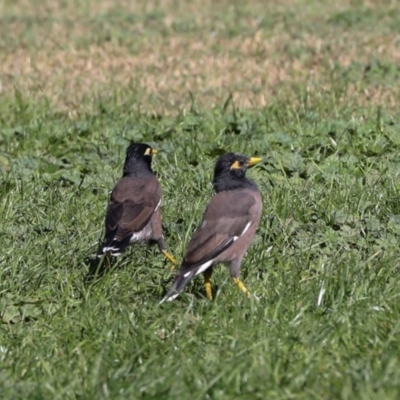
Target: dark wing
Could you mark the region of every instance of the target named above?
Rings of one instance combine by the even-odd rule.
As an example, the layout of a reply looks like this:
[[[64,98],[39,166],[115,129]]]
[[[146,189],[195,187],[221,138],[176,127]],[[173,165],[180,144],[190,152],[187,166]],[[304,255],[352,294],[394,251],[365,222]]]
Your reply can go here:
[[[189,244],[182,267],[186,269],[191,269],[203,264],[215,258],[229,247],[243,232],[251,220],[251,211],[252,207],[256,202],[254,196],[246,191],[224,191],[215,195],[207,207],[201,225],[195,232]]]
[[[148,224],[161,199],[161,188],[156,178],[140,178],[124,177],[116,185],[111,195],[111,200],[107,210],[106,221],[106,233],[103,248],[114,247],[117,252],[123,251],[128,244],[132,234],[139,232]]]
[[[137,204],[130,200],[127,200],[122,203],[111,202],[108,208],[106,219],[106,239],[109,234],[112,234],[113,239],[121,241],[127,236],[140,231],[147,225],[154,211],[155,207],[145,202],[139,203]]]

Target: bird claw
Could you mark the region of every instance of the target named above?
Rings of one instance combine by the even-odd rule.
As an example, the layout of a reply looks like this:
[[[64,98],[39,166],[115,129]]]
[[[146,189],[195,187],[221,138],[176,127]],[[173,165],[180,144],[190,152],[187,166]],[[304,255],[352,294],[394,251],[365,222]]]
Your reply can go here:
[[[165,257],[173,264],[174,264],[171,268],[172,272],[173,271],[178,263],[175,259],[168,251],[164,250],[162,252]]]
[[[242,281],[238,278],[234,277],[233,280],[234,282],[242,292],[244,292],[249,299],[251,296],[251,294]]]

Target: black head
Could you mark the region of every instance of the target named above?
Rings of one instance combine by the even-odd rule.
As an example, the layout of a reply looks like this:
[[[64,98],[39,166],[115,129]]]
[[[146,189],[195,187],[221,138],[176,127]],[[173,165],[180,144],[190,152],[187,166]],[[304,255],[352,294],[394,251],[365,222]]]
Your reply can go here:
[[[151,167],[152,155],[156,154],[158,150],[154,150],[151,146],[143,143],[131,143],[127,149],[123,173],[124,171],[124,176],[127,175],[132,176],[145,175],[150,173],[153,174]]]
[[[214,178],[213,182],[214,188],[217,193],[224,190],[231,190],[239,188],[257,188],[254,182],[247,178],[246,177],[246,172],[249,167],[261,161],[261,158],[251,157],[237,153],[226,153],[219,158],[216,164],[214,172]]]

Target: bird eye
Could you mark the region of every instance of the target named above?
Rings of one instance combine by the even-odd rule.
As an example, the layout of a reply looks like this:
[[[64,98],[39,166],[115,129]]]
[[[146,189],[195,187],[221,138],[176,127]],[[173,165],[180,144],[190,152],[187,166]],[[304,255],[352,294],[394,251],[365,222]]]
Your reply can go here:
[[[231,166],[231,169],[240,169],[245,165],[243,161],[236,160]]]

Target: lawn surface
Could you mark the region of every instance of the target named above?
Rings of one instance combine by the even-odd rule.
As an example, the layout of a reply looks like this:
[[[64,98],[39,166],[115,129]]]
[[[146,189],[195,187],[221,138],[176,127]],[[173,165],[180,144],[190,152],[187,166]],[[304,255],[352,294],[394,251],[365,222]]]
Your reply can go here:
[[[400,5],[395,1],[190,1],[76,1],[3,0],[0,5],[0,395],[1,399],[400,399],[400,202]],[[197,279],[176,302],[157,305],[174,276],[158,251],[133,246],[104,277],[89,282],[87,276],[101,236],[109,193],[121,173],[125,150],[130,140],[147,142],[159,150],[153,161],[163,187],[163,218],[167,243],[175,258],[180,259],[210,197],[213,166],[218,156],[230,150],[264,158],[262,163],[247,172],[262,190],[264,207],[258,233],[242,265],[242,279],[255,296],[248,300],[230,280],[228,270],[221,265],[213,274],[216,301],[205,300],[202,278]]]

